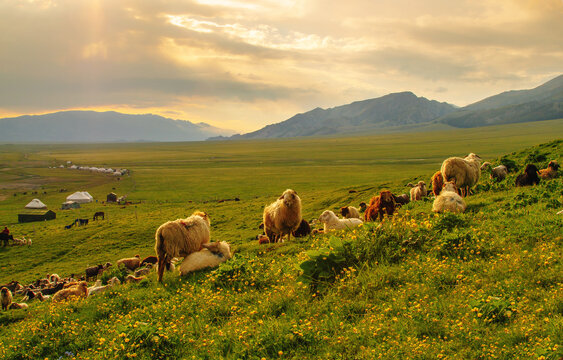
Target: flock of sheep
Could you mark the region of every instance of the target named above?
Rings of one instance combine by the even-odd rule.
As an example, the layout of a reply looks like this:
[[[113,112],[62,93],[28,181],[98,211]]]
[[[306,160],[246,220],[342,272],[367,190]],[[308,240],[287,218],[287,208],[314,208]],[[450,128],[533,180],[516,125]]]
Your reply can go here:
[[[205,212],[197,211],[185,219],[179,219],[162,224],[155,232],[155,248],[156,256],[150,256],[142,260],[138,254],[132,258],[119,259],[116,265],[135,272],[127,276],[126,282],[137,282],[142,280],[156,267],[159,282],[161,283],[165,269],[174,271],[176,258],[183,258],[178,270],[180,276],[209,267],[214,267],[232,258],[230,246],[227,242],[210,242],[210,220]],[[434,212],[448,212],[459,213],[465,211],[466,205],[463,197],[470,195],[470,189],[477,184],[482,170],[489,169],[492,179],[503,180],[507,176],[508,170],[504,164],[493,168],[489,162],[482,163],[479,156],[472,153],[465,158],[453,157],[446,159],[432,178],[432,192],[435,196],[432,208]],[[111,278],[106,286],[99,280],[92,286],[88,288],[87,281],[98,276],[111,267],[111,263],[86,268],[84,279],[77,281],[72,277],[64,279],[55,274],[49,276],[25,287],[14,281],[0,288],[0,300],[3,310],[10,308],[27,308],[27,303],[12,303],[12,292],[25,294],[24,301],[36,298],[43,301],[51,295],[53,302],[62,301],[71,297],[86,297],[103,291],[120,283],[119,278]],[[323,232],[353,228],[360,225],[365,221],[381,220],[386,216],[392,216],[398,207],[412,201],[420,200],[429,194],[424,181],[420,181],[415,185],[410,184],[410,194],[393,195],[389,190],[384,190],[378,195],[371,198],[369,204],[361,203],[359,210],[352,206],[341,207],[341,213],[344,218],[339,218],[332,210],[326,210],[319,216],[319,221],[323,223]],[[264,234],[259,236],[259,242],[280,242],[287,236],[288,242],[292,235],[297,237],[307,235],[319,230],[311,230],[310,224],[302,218],[301,199],[293,189],[287,189],[277,200],[264,208],[263,215],[263,228]],[[516,186],[539,184],[540,178],[547,179],[555,178],[558,174],[559,164],[555,161],[551,161],[546,169],[539,170],[532,164],[527,165],[523,173],[516,178]]]

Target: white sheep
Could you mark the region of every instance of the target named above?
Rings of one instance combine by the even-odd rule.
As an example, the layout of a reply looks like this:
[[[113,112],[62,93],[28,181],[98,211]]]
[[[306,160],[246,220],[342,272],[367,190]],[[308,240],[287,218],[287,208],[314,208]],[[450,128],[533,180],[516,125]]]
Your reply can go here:
[[[467,157],[463,158],[457,157],[450,157],[443,162],[440,170],[444,179],[444,183],[449,182],[453,182],[457,188],[461,190],[463,196],[467,196],[471,187],[475,185],[479,180],[480,174],[481,158],[477,155],[471,152]]]
[[[160,226],[157,230],[155,236],[155,249],[158,260],[158,281],[161,282],[165,268],[170,268],[170,264],[174,257],[185,257],[192,253],[200,250],[203,244],[210,242],[210,222],[206,213],[197,211],[185,219],[178,219],[174,221],[169,221]]]
[[[116,277],[114,277],[109,280],[108,281],[107,285],[103,286],[101,280],[97,280],[95,284],[92,286],[88,288],[88,296],[90,296],[98,294],[105,291],[109,288],[113,286],[118,285],[122,282]]]
[[[291,233],[297,229],[301,222],[301,200],[295,191],[291,189],[287,189],[275,202],[265,207],[263,214],[264,231],[272,243],[278,240],[283,241],[283,237],[287,234],[289,242],[291,237]]]
[[[356,227],[364,223],[362,220],[356,218],[344,219],[339,219],[333,211],[329,210],[325,210],[319,217],[319,221],[323,222],[324,226],[323,227],[325,233],[330,230],[337,230],[348,229]]]
[[[180,275],[185,275],[190,272],[210,267],[215,267],[224,262],[232,258],[230,246],[227,242],[223,241],[219,242],[203,244],[203,249],[197,252],[192,253],[186,257],[184,259],[180,265],[179,268]]]
[[[422,198],[427,196],[427,190],[426,183],[423,181],[419,181],[416,186],[410,183],[409,182],[408,186],[411,186],[410,195],[410,202],[415,201],[423,199]]]
[[[465,211],[466,205],[462,197],[458,194],[456,186],[453,182],[446,182],[443,186],[443,188],[439,195],[434,199],[432,211],[441,213],[442,212],[449,211],[453,213],[461,213]]]
[[[494,180],[500,181],[504,180],[508,174],[508,170],[506,166],[504,165],[500,165],[493,168],[491,163],[489,162],[485,162],[481,165],[480,170],[482,171],[487,169],[490,171],[490,175],[491,179],[496,179]]]

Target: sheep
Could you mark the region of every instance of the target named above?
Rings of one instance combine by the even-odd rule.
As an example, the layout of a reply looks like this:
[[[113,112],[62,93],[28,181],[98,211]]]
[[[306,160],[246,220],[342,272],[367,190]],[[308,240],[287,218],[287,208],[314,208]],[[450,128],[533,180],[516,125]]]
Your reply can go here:
[[[325,233],[331,230],[338,230],[347,229],[359,226],[359,225],[363,224],[363,220],[355,218],[345,219],[339,219],[335,214],[335,213],[330,210],[326,210],[320,215],[319,220],[324,223],[323,229]]]
[[[129,270],[133,271],[139,267],[141,262],[140,255],[138,255],[138,254],[131,258],[123,258],[117,261],[117,266],[123,265],[125,267]]]
[[[491,163],[489,162],[485,162],[481,165],[480,169],[481,171],[488,170],[490,171],[490,178],[495,180],[497,181],[501,181],[505,179],[508,174],[508,168],[504,165],[500,165],[493,168]]]
[[[137,283],[145,279],[147,277],[143,276],[137,277],[133,275],[127,275],[126,279],[125,277],[125,282],[128,283]]]
[[[5,287],[11,291],[11,292],[15,292],[24,288],[18,281],[13,281],[13,280],[9,283],[4,285],[0,285],[0,287]]]
[[[432,177],[431,179],[432,189],[433,194],[437,197],[440,193],[442,189],[443,185],[443,177],[441,171],[437,171]]]
[[[107,285],[103,286],[101,281],[97,280],[95,284],[91,287],[88,288],[88,296],[92,296],[99,293],[103,292],[109,288],[116,285],[120,284],[120,280],[116,277],[114,277],[108,281]]]
[[[141,276],[145,276],[149,274],[151,272],[153,265],[149,263],[146,267],[137,269],[134,273],[135,276],[137,277]]]
[[[378,196],[372,197],[369,207],[366,210],[364,214],[364,221],[375,221],[378,217],[381,221],[385,214],[392,216],[395,210],[396,206],[395,200],[393,194],[387,190],[382,190]]]
[[[341,207],[341,215],[345,218],[357,218],[361,219],[361,217],[359,211],[355,207],[351,206]]]
[[[532,164],[528,164],[525,169],[523,174],[518,175],[515,181],[515,185],[518,186],[527,186],[537,184],[539,184],[540,180],[538,176],[538,170],[536,166]]]
[[[549,163],[547,168],[539,170],[540,176],[541,178],[546,180],[556,178],[558,174],[558,170],[561,166],[555,160],[551,160]]]
[[[59,275],[57,274],[52,274],[48,276],[48,279],[50,282],[55,284],[61,281],[61,279]]]
[[[209,243],[210,239],[210,220],[205,212],[195,211],[189,218],[166,222],[157,229],[155,236],[155,249],[158,261],[158,281],[162,283],[162,279],[165,267],[170,268],[171,261],[175,257],[185,257],[192,253],[200,250],[205,243]]]
[[[41,291],[35,292],[33,290],[29,289],[30,290],[27,290],[25,294],[26,294],[22,300],[23,301],[31,301],[37,299],[42,302],[45,301],[46,297],[43,295]]]
[[[400,207],[400,206],[408,204],[410,202],[410,198],[409,194],[405,194],[397,195],[397,196],[393,194],[392,195],[396,205],[396,208]]]
[[[97,276],[101,273],[103,269],[103,265],[99,264],[99,265],[86,268],[85,271],[86,279],[87,281],[93,278],[97,278]]]
[[[11,306],[10,304],[9,309],[28,309],[28,304],[24,303],[11,303]]]
[[[190,272],[210,267],[215,267],[224,262],[232,258],[230,246],[227,242],[224,241],[218,242],[203,244],[203,249],[197,252],[195,252],[185,257],[179,267],[179,272],[181,276],[185,275]]]
[[[6,287],[2,287],[0,290],[0,301],[2,309],[3,310],[7,310],[11,303],[12,303],[12,299],[13,299],[11,291]]]
[[[50,295],[54,294],[64,288],[65,282],[60,282],[50,287],[41,289],[41,293],[44,295]]]
[[[140,266],[142,267],[145,265],[150,264],[154,265],[157,264],[158,260],[156,256],[149,256],[145,258],[141,261],[141,262]]]
[[[270,239],[264,234],[260,234],[257,239],[259,244],[265,244],[270,243]]]
[[[289,242],[291,237],[291,232],[297,229],[301,221],[301,200],[295,191],[291,189],[287,189],[276,201],[265,207],[263,214],[264,232],[272,242],[283,241],[283,237],[287,234]]]
[[[359,205],[360,210],[359,208],[359,210],[361,213],[365,212],[365,211],[367,208],[367,204],[365,202],[361,202]]]
[[[406,185],[411,187],[410,194],[410,202],[415,201],[423,199],[422,198],[427,196],[427,192],[426,183],[423,181],[419,181],[416,186],[411,183],[407,184],[409,185]]]
[[[308,222],[304,219],[302,219],[297,229],[293,231],[292,230],[292,235],[297,238],[300,237],[304,237],[310,234],[311,232],[311,228]]]
[[[432,211],[440,213],[441,212],[449,211],[453,213],[461,213],[465,211],[466,205],[463,199],[457,192],[457,188],[453,182],[447,182],[443,184],[443,189],[433,202],[433,206]]]
[[[444,182],[454,182],[456,188],[461,190],[462,196],[467,196],[471,187],[478,183],[480,175],[481,158],[478,155],[471,153],[464,158],[456,157],[450,157],[443,162],[440,170],[442,174]]]
[[[88,290],[86,281],[82,281],[72,287],[64,288],[53,295],[52,302],[60,302],[68,299],[72,297],[81,297],[86,298],[88,295]]]

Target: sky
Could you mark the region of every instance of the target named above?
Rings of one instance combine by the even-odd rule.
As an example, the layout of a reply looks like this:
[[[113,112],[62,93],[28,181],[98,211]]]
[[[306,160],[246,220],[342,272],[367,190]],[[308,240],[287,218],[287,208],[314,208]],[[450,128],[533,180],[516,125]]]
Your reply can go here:
[[[152,113],[175,119],[203,122],[240,132],[252,131],[317,107],[328,108],[401,91],[412,91],[418,96],[463,106],[507,90],[533,88],[563,73],[563,0],[345,0],[134,0],[0,0],[0,118],[30,114],[41,114],[65,110],[111,110],[133,114]]]

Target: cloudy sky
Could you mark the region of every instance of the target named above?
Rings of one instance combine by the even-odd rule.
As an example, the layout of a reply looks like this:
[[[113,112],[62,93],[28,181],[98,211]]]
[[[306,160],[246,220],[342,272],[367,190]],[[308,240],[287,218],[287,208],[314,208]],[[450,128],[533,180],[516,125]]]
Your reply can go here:
[[[207,123],[244,132],[254,130],[319,106],[324,108],[407,90],[421,96],[462,106],[506,90],[533,88],[563,72],[563,0],[345,0],[134,0],[0,0],[0,117],[75,109],[112,110],[128,113],[153,113],[173,118]]]

